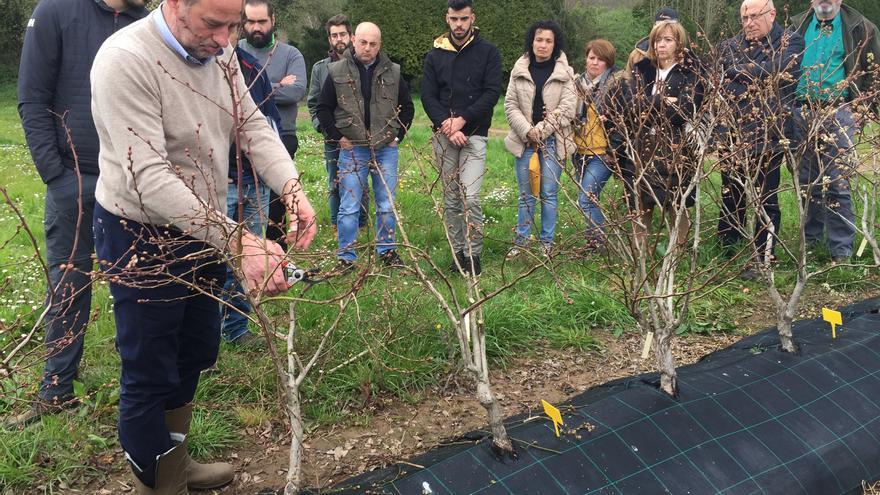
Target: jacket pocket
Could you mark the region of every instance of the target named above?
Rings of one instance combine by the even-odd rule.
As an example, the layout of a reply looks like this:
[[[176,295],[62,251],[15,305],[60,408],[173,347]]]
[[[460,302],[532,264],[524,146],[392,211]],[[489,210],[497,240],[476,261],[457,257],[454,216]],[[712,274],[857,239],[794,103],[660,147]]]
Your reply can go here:
[[[384,74],[378,78],[377,77],[378,93],[380,98],[387,100],[393,100],[397,98],[397,95],[392,89],[394,82],[390,76]],[[377,88],[373,88],[374,92]]]

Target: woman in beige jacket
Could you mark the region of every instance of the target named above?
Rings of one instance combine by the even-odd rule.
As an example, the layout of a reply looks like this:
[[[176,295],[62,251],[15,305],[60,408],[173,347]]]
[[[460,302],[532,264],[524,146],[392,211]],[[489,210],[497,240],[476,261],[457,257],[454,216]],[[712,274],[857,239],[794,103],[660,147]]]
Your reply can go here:
[[[540,161],[541,228],[539,238],[545,255],[549,255],[554,238],[557,216],[557,196],[563,164],[575,148],[571,128],[577,102],[573,71],[564,52],[564,38],[559,25],[552,21],[538,21],[530,27],[526,35],[525,54],[517,60],[512,70],[505,99],[505,113],[511,129],[505,140],[506,147],[515,157],[515,165],[519,189],[518,218],[514,246],[508,256],[514,256],[527,244],[534,221],[537,198],[533,195],[530,183],[529,164],[533,154],[537,153]]]

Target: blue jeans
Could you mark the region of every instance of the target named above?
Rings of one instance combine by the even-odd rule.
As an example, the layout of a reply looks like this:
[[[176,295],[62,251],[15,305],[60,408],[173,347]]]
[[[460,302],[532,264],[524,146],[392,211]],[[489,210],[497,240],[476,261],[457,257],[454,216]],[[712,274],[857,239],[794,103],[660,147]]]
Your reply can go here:
[[[338,164],[339,150],[336,146],[325,143],[324,148],[324,152],[325,164],[328,175],[328,200],[331,224],[337,226],[338,213],[340,204],[340,200],[338,176]],[[358,219],[360,227],[365,227],[368,221],[369,201],[369,188],[365,186],[363,194],[361,208]]]
[[[541,202],[541,229],[539,239],[543,244],[551,244],[554,238],[557,218],[557,196],[562,170],[556,156],[556,145],[555,138],[551,135],[538,150],[541,172],[540,196]],[[529,239],[531,227],[534,222],[537,199],[532,193],[529,177],[529,164],[531,157],[535,152],[533,147],[527,146],[521,157],[515,159],[515,165],[519,189],[518,218],[515,240],[517,245],[525,245]]]
[[[376,205],[376,250],[379,255],[396,248],[396,220],[392,207],[395,198],[398,175],[398,148],[394,146],[385,146],[374,151],[369,147],[357,146],[349,150],[340,150],[338,165],[338,175],[340,191],[340,206],[337,219],[339,249],[336,255],[340,260],[354,261],[357,257],[353,247],[356,240],[358,229],[358,217],[364,190],[367,186],[368,176],[372,178],[372,183]]]
[[[259,237],[263,237],[268,222],[270,189],[261,183],[258,188],[253,177],[243,179],[241,189],[234,183],[229,185],[227,197],[227,216],[239,222],[238,214],[239,188],[242,195],[244,224],[248,231]],[[243,293],[240,285],[231,269],[227,267],[226,276],[222,298],[224,304],[220,305],[222,309],[221,332],[225,341],[233,341],[247,332],[248,319],[247,314],[251,312],[251,307]]]
[[[611,170],[607,167],[603,155],[585,155],[575,154],[572,158],[575,167],[576,179],[579,185],[578,204],[587,222],[586,234],[588,239],[604,240],[604,227],[605,219],[600,207],[597,203],[600,197],[601,191],[611,175]]]

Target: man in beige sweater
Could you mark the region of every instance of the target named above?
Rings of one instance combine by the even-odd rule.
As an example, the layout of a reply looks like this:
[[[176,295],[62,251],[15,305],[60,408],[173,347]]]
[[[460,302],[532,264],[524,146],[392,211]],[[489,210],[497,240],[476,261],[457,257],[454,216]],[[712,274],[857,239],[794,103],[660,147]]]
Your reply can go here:
[[[281,265],[283,253],[279,246],[244,230],[225,215],[229,147],[237,135],[258,175],[281,196],[291,217],[290,246],[306,249],[315,235],[314,211],[299,184],[297,174],[282,143],[255,106],[241,76],[229,37],[241,20],[241,0],[167,0],[147,18],[109,38],[97,54],[91,73],[93,114],[100,141],[99,168],[94,225],[97,256],[110,277],[122,370],[119,410],[119,437],[133,470],[139,493],[181,493],[223,485],[234,478],[230,464],[201,465],[188,458],[186,440],[192,412],[192,401],[201,371],[215,363],[219,345],[220,314],[215,295],[225,277],[225,268],[218,260],[240,255],[245,288],[268,296],[288,289]]]

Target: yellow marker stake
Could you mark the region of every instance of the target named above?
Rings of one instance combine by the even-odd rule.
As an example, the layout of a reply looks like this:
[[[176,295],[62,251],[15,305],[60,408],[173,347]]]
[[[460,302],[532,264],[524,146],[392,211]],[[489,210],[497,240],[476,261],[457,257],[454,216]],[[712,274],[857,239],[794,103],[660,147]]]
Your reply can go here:
[[[654,332],[648,332],[643,346],[641,357],[642,359],[646,359],[649,357],[652,344],[654,336]]]
[[[832,331],[832,335],[833,339],[836,339],[836,325],[842,325],[842,316],[840,312],[827,308],[823,308],[822,311],[823,319],[831,324]]]
[[[558,425],[562,424],[564,425],[562,418],[561,413],[558,409],[550,404],[544,400],[541,400],[541,403],[544,409],[545,414],[553,421],[556,434],[558,438],[560,435]]]
[[[863,240],[860,245],[855,256],[860,258],[863,255],[866,248],[868,244],[868,242],[867,238],[863,238]]]

